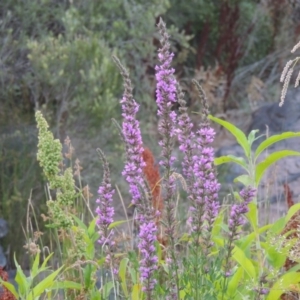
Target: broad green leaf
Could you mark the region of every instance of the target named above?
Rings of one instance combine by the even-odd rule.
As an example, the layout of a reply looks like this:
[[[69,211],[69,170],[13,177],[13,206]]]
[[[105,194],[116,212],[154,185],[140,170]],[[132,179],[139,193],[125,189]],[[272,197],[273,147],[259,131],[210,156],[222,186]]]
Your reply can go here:
[[[249,175],[243,174],[245,175],[241,175],[239,176],[234,179],[234,183],[238,183],[237,182],[241,183],[245,186],[247,186],[251,185],[251,179]]]
[[[31,269],[31,275],[33,279],[39,272],[38,271],[38,269],[40,261],[40,253],[38,252],[35,257],[32,268]]]
[[[279,160],[285,157],[290,156],[300,156],[300,152],[288,150],[281,150],[283,151],[279,151],[272,153],[264,160],[256,166],[256,174],[255,181],[257,187],[265,171],[273,164]]]
[[[131,279],[134,284],[137,284],[138,280],[138,274],[136,270],[134,268],[130,267],[129,266],[128,270],[131,276]]]
[[[256,231],[258,222],[257,217],[257,204],[250,202],[248,205],[249,209],[248,213],[246,215],[251,225],[254,230],[255,231]]]
[[[112,229],[129,221],[127,220],[122,220],[120,221],[116,221],[110,224],[108,228],[111,229]]]
[[[294,214],[298,212],[300,209],[300,203],[296,203],[298,204],[295,204],[289,209],[285,218],[285,224],[287,224]]]
[[[139,284],[134,284],[132,291],[131,298],[133,300],[141,300],[140,296],[139,296],[141,289],[141,285]]]
[[[86,289],[89,289],[90,287],[93,283],[94,282],[92,277],[93,273],[95,270],[95,266],[89,263],[84,267],[83,272],[84,280],[84,284]]]
[[[283,133],[278,135],[274,135],[268,138],[259,145],[255,152],[255,159],[267,148],[273,144],[279,141],[290,138],[296,137],[300,137],[300,132],[285,132]]]
[[[127,290],[126,275],[127,265],[129,261],[129,259],[127,258],[123,258],[120,263],[119,270],[119,276],[121,280],[121,285],[126,298],[130,297],[129,296],[128,289]]]
[[[232,155],[228,155],[226,156],[222,156],[214,159],[214,164],[217,166],[226,163],[234,163],[238,164],[242,167],[247,171],[248,171],[248,168],[246,162],[243,158],[234,156]]]
[[[269,264],[273,267],[278,270],[283,266],[285,262],[287,257],[286,256],[282,251],[277,251],[274,246],[275,245],[269,245],[271,244],[264,242],[262,242],[260,243],[263,249],[265,249],[267,259]]]
[[[252,232],[240,240],[239,246],[241,249],[242,250],[246,250],[252,243],[255,240],[256,234],[255,232]],[[272,227],[272,224],[268,224],[258,229],[258,233],[260,234],[266,231]]]
[[[253,143],[256,139],[255,135],[256,135],[257,132],[259,132],[259,130],[253,130],[249,133],[248,138],[248,142],[250,149]]]
[[[40,269],[42,271],[46,269],[46,265],[50,258],[53,256],[54,252],[53,252],[49,254],[44,260]]]
[[[226,210],[224,210],[220,212],[217,216],[215,221],[213,225],[212,232],[212,236],[219,236],[220,230],[221,230],[224,216],[224,211]]]
[[[270,229],[271,232],[278,234],[284,229],[286,223],[286,219],[287,218],[283,217],[279,219],[272,225],[272,227]]]
[[[256,271],[254,266],[250,259],[247,258],[245,254],[239,247],[235,246],[233,250],[233,254],[232,256],[234,260],[240,264],[240,265],[248,275],[251,278],[255,281],[256,279]]]
[[[7,288],[15,297],[17,299],[19,299],[19,295],[16,290],[13,284],[9,283],[10,282],[3,281],[0,277],[0,284]]]
[[[267,296],[266,300],[271,300],[280,299],[280,296],[287,291],[288,291],[292,290],[292,286],[300,282],[300,273],[298,272],[288,272],[290,273],[286,273],[277,280],[272,287],[268,295]]]
[[[27,300],[33,300],[35,299],[43,293],[48,289],[51,288],[54,283],[54,280],[60,272],[64,267],[65,266],[60,267],[60,268],[53,272],[37,284],[32,290],[27,298]]]
[[[112,288],[113,290],[114,285],[113,281],[110,281],[105,284],[104,285],[102,289],[101,287],[102,294],[104,299],[108,299],[110,295]]]
[[[22,296],[24,296],[28,293],[30,285],[29,279],[27,279],[27,278],[23,272],[23,271],[20,266],[17,262],[15,256],[14,257],[15,265],[17,269],[17,274],[16,272],[15,281],[16,281],[18,285],[18,289]]]
[[[91,238],[94,234],[95,232],[95,229],[97,218],[94,218],[90,223],[88,229],[88,234]]]
[[[72,216],[72,217],[81,229],[82,229],[86,232],[87,231],[87,227],[77,216],[73,215]]]
[[[227,291],[227,295],[230,297],[234,297],[234,296],[236,293],[238,286],[242,279],[244,272],[243,268],[240,266],[236,271],[229,281]]]
[[[209,115],[209,119],[221,125],[227,129],[235,137],[237,141],[241,146],[244,150],[246,157],[249,157],[250,155],[250,150],[251,152],[250,146],[246,137],[244,133],[238,128],[232,124],[228,122],[218,118]]]

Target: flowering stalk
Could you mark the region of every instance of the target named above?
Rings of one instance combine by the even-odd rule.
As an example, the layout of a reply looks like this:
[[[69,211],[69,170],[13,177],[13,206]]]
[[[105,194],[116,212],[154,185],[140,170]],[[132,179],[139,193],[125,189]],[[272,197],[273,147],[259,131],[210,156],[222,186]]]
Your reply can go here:
[[[175,278],[177,289],[177,298],[179,298],[179,287],[175,249],[175,181],[172,168],[172,165],[175,159],[172,155],[174,140],[176,133],[176,121],[177,115],[172,109],[172,105],[177,102],[176,97],[176,80],[174,76],[174,70],[171,66],[171,64],[174,54],[170,52],[169,36],[167,32],[165,23],[160,19],[158,27],[161,37],[160,41],[162,47],[158,51],[158,57],[160,64],[155,67],[157,84],[156,87],[156,101],[158,108],[158,115],[160,118],[160,122],[158,128],[161,138],[159,144],[162,148],[161,153],[162,159],[159,164],[165,169],[164,181],[163,179],[165,190],[164,200],[166,205],[165,224],[165,233],[168,239],[169,247],[169,253],[172,257],[168,257],[168,262],[173,261],[169,265],[174,269],[169,273],[174,281],[173,270],[175,273]]]
[[[206,229],[204,237],[204,242],[206,246],[206,252],[208,253],[211,246],[211,233],[215,219],[218,213],[219,208],[219,204],[217,200],[220,186],[216,178],[216,172],[214,166],[214,152],[213,148],[209,146],[214,140],[215,132],[209,125],[208,117],[209,111],[206,96],[202,88],[196,80],[192,81],[197,87],[203,108],[202,109],[202,121],[196,134],[196,146],[200,153],[199,159],[194,156],[194,176],[199,179],[194,186],[194,193],[198,193],[198,197],[196,201],[196,205],[192,211],[192,216],[194,212],[198,213],[197,205],[203,206],[202,201],[204,201],[205,207],[205,212],[204,219],[206,222]],[[196,228],[196,231],[200,230],[199,225],[198,226],[201,216],[199,215],[195,215],[195,220],[194,224]]]
[[[156,227],[154,220],[154,212],[151,204],[143,194],[143,191],[148,191],[148,187],[145,182],[143,176],[143,169],[146,165],[142,156],[144,151],[139,123],[136,117],[136,113],[138,112],[139,106],[133,98],[132,92],[133,88],[127,71],[116,57],[112,57],[119,69],[124,80],[124,93],[121,101],[123,122],[122,125],[122,134],[126,148],[127,160],[122,174],[125,178],[129,185],[129,189],[132,197],[132,202],[136,207],[138,212],[137,219],[140,231],[139,237],[140,239],[138,246],[141,254],[140,268],[141,278],[143,289],[146,294],[146,299],[150,300],[152,297],[154,286],[156,282],[154,278],[154,272],[157,268],[157,256],[155,255]]]
[[[111,187],[111,183],[109,166],[103,152],[99,149],[97,149],[97,153],[98,152],[102,161],[104,171],[103,180],[101,185],[98,190],[99,197],[96,201],[97,205],[96,212],[98,216],[97,220],[97,224],[99,228],[100,239],[98,241],[103,249],[106,245],[108,250],[106,254],[109,255],[111,249],[115,243],[112,237],[114,233],[112,230],[109,230],[109,226],[113,221],[114,209],[112,205],[113,199],[113,195],[115,191]]]
[[[228,241],[226,247],[226,252],[224,272],[223,289],[222,297],[224,297],[227,287],[228,281],[227,283],[227,278],[231,276],[230,261],[234,247],[234,241],[239,238],[240,231],[240,227],[246,223],[244,216],[249,210],[248,205],[254,198],[257,190],[249,186],[240,191],[240,195],[244,202],[238,204],[234,204],[231,209],[228,222],[229,236]]]

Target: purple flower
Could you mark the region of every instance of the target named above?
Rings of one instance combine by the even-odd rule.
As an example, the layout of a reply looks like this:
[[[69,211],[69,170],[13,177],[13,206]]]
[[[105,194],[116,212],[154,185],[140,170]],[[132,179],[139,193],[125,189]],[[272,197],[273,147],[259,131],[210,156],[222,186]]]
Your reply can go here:
[[[256,191],[255,189],[249,186],[241,190],[240,195],[243,200],[243,202],[238,204],[234,204],[231,208],[228,224],[229,229],[232,240],[238,239],[237,238],[239,233],[238,231],[238,227],[244,225],[245,223],[244,215],[248,212],[248,205],[253,199],[255,195]]]
[[[122,174],[128,183],[130,192],[132,197],[132,204],[136,205],[138,209],[142,209],[140,188],[144,188],[143,171],[143,167],[145,167],[145,162],[143,161],[142,154],[144,152],[139,122],[136,118],[136,115],[139,109],[139,106],[133,98],[132,92],[133,88],[127,71],[116,57],[112,57],[120,70],[124,80],[124,93],[120,102],[121,104],[123,121],[122,124],[122,134],[126,147],[126,153],[127,159]]]
[[[192,131],[193,125],[187,113],[186,103],[183,98],[183,93],[178,85],[180,110],[179,125],[177,130],[180,146],[179,148],[184,154],[182,165],[183,167],[183,173],[186,177],[189,199],[191,202],[190,212],[191,216],[189,220],[192,231],[201,235],[205,224],[206,233],[204,240],[207,246],[209,245],[210,233],[212,229],[213,223],[218,213],[219,205],[217,201],[220,185],[217,181],[214,166],[214,150],[210,145],[214,139],[215,132],[209,125],[207,118],[208,112],[207,101],[204,92],[197,82],[195,82],[198,89],[203,106],[202,121],[196,133]]]
[[[141,279],[143,286],[143,291],[145,291],[147,299],[151,299],[152,291],[156,282],[153,278],[153,272],[157,267],[157,257],[155,253],[156,230],[157,232],[156,226],[153,220],[155,215],[150,203],[146,203],[147,199],[143,199],[143,192],[148,190],[143,178],[143,169],[146,165],[142,157],[143,149],[141,133],[139,123],[136,119],[136,114],[138,111],[139,107],[132,95],[132,87],[128,72],[126,70],[121,64],[118,59],[114,57],[114,60],[120,69],[124,80],[124,86],[125,90],[121,101],[123,121],[122,126],[122,134],[126,148],[127,160],[122,174],[129,184],[129,188],[132,198],[132,202],[137,208],[138,213],[136,219],[140,230],[139,237],[139,243],[138,245],[141,255],[140,267]]]
[[[153,277],[153,272],[157,269],[157,265],[158,259],[156,255],[156,249],[154,245],[156,238],[156,231],[157,231],[155,223],[152,221],[141,224],[139,237],[140,239],[139,245],[138,245],[142,258],[140,261],[140,272],[141,280],[143,285],[143,289],[147,294],[147,296],[151,298],[151,293],[154,288],[156,281]]]
[[[110,248],[116,243],[112,240],[113,232],[109,230],[109,226],[113,221],[114,209],[112,205],[114,191],[111,186],[109,166],[103,153],[100,149],[97,149],[103,164],[104,171],[103,180],[101,185],[98,190],[99,197],[96,201],[97,205],[96,212],[98,216],[97,220],[97,224],[99,228],[100,239],[98,241],[102,247],[106,245]]]
[[[158,25],[161,36],[161,40],[160,41],[162,46],[159,50],[158,58],[161,64],[155,67],[157,84],[156,85],[156,101],[158,108],[158,115],[160,118],[160,122],[158,128],[159,132],[162,137],[159,144],[162,148],[162,157],[164,157],[164,161],[159,163],[169,170],[175,158],[171,156],[173,144],[173,138],[176,132],[175,128],[177,115],[172,109],[172,105],[177,102],[176,95],[176,87],[177,83],[174,75],[174,70],[171,65],[174,54],[170,52],[169,36],[167,33],[165,24],[161,18]]]

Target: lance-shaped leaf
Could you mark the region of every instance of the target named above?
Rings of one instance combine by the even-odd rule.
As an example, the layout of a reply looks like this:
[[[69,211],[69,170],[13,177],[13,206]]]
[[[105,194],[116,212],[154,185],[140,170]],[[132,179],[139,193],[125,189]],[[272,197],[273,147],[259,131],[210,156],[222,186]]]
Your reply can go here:
[[[249,157],[250,155],[250,150],[251,152],[250,146],[246,137],[244,133],[238,128],[232,124],[228,122],[218,118],[209,115],[209,119],[221,125],[227,129],[235,137],[237,141],[241,146],[244,150],[246,157]]]
[[[283,151],[278,151],[271,154],[264,160],[256,166],[256,170],[255,179],[256,186],[258,186],[261,179],[266,170],[273,164],[279,160],[285,157],[290,156],[300,156],[300,152],[288,150],[281,150]]]
[[[275,143],[285,139],[297,137],[300,137],[300,132],[285,132],[283,133],[278,135],[274,135],[268,138],[259,145],[255,152],[255,159],[267,148]]]
[[[247,172],[248,170],[247,165],[245,160],[243,158],[234,156],[232,155],[228,155],[226,156],[222,156],[214,159],[214,163],[216,166],[219,165],[226,163],[234,163],[238,164],[243,167]]]

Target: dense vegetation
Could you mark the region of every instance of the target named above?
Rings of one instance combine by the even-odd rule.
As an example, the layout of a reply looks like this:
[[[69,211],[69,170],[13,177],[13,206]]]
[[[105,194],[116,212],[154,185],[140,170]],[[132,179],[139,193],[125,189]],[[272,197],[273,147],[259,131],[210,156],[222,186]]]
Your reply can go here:
[[[0,99],[0,143],[1,147],[0,160],[1,172],[0,176],[1,216],[10,222],[10,233],[3,246],[7,249],[11,244],[10,264],[14,264],[13,253],[17,252],[17,260],[28,268],[22,248],[25,243],[28,249],[31,240],[47,244],[54,239],[59,245],[61,232],[51,231],[43,237],[33,238],[34,232],[47,230],[39,215],[49,213],[49,201],[54,195],[42,188],[46,181],[50,182],[50,189],[67,190],[75,184],[70,178],[64,183],[52,183],[44,168],[44,181],[40,179],[41,170],[36,163],[37,139],[34,116],[35,110],[40,110],[48,121],[52,130],[62,143],[67,134],[79,131],[90,139],[99,134],[97,144],[102,147],[111,163],[112,179],[119,180],[122,167],[122,150],[117,127],[111,125],[111,117],[121,122],[119,100],[122,96],[122,77],[110,55],[115,54],[130,72],[133,88],[134,98],[138,100],[141,115],[140,128],[147,136],[151,130],[158,136],[154,126],[157,122],[155,101],[157,50],[160,46],[156,25],[160,15],[167,22],[171,39],[171,51],[175,53],[173,65],[176,69],[176,76],[186,93],[186,100],[190,109],[199,111],[203,108],[196,99],[195,92],[191,87],[191,78],[195,78],[203,84],[213,113],[225,112],[232,108],[250,108],[250,104],[262,98],[267,100],[278,92],[274,83],[278,79],[285,47],[295,44],[293,39],[297,32],[297,22],[283,14],[285,10],[297,15],[289,2],[281,1],[191,1],[187,4],[181,1],[102,1],[31,1],[27,4],[23,1],[5,0],[0,3],[1,22],[0,27],[1,50],[0,55],[0,76],[1,80]],[[71,266],[81,255],[94,259],[94,249],[90,254],[80,252],[80,244],[75,247],[66,242],[61,253],[76,260],[66,262]],[[191,285],[189,274],[191,266],[187,260],[186,270],[179,281],[170,283],[166,290],[158,292],[161,297],[170,292],[171,286]],[[89,183],[89,178],[77,174],[76,181],[82,197],[92,203],[85,185]],[[127,275],[127,264],[131,262],[130,272],[136,272],[139,258],[132,252],[129,257],[121,261],[122,269]],[[87,207],[81,201],[76,200],[78,216],[88,221],[88,210],[94,208],[93,204]],[[87,239],[83,230],[88,230],[74,217],[68,230],[78,229],[78,239]],[[65,167],[74,166],[80,174],[80,164],[69,159],[73,155],[69,141],[64,146],[69,152],[64,161]],[[93,244],[97,238],[94,220],[90,225],[88,235]],[[253,78],[264,87],[259,93],[250,91]],[[221,270],[224,266],[224,261],[220,260],[218,280],[224,279],[223,290],[228,286],[228,281],[222,277]],[[123,181],[120,194],[125,198],[131,198]],[[89,263],[84,270],[91,276],[97,271]],[[250,260],[257,254],[263,262],[259,248],[249,255]],[[278,233],[288,221],[287,219],[274,229]],[[286,258],[287,253],[274,268],[280,269]],[[26,234],[16,225],[16,220],[20,220]],[[133,293],[140,282],[126,283],[133,286]],[[153,145],[154,137],[143,142]],[[259,229],[252,219],[253,232]],[[185,291],[185,296],[195,292],[191,289]],[[74,274],[72,269],[67,277],[73,279]],[[197,293],[214,279],[210,278]],[[222,213],[219,222],[226,218],[226,213]],[[160,254],[163,268],[165,254]],[[167,276],[170,272],[166,271],[158,276]],[[95,286],[86,287],[90,293]],[[243,250],[248,251],[250,240]],[[76,248],[80,253],[70,254]],[[187,190],[179,192],[183,197]],[[239,270],[240,281],[244,278]],[[157,155],[159,150],[155,148],[153,152]],[[60,262],[66,263],[63,255]],[[113,287],[108,281],[109,291]],[[176,112],[180,103],[174,106]],[[123,290],[125,283],[120,281]],[[69,198],[77,199],[75,194]],[[187,241],[188,237],[183,236],[183,240]],[[229,262],[225,259],[225,268]],[[99,175],[95,175],[99,183]]]

